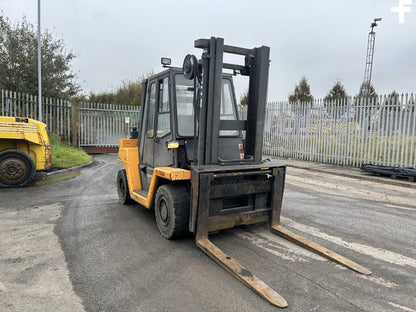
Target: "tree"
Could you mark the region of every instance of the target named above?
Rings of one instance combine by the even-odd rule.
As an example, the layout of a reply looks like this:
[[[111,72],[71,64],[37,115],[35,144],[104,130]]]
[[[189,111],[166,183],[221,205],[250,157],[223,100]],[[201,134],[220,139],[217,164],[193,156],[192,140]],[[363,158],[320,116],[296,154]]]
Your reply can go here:
[[[371,98],[373,97],[377,97],[377,94],[372,84],[370,83],[369,85],[367,82],[363,82],[360,87],[360,88],[359,92],[357,96],[358,98],[367,97]]]
[[[154,74],[152,73],[148,73],[135,80],[131,81],[123,81],[119,87],[114,91],[103,92],[99,93],[95,93],[91,92],[88,99],[90,102],[101,103],[107,103],[123,105],[129,105],[138,106],[141,104],[142,88],[141,84],[144,80]]]
[[[89,98],[89,102],[102,103],[107,103],[125,105],[132,105],[139,106],[141,103],[141,99],[142,89],[140,81],[123,81],[116,91],[112,91],[99,93],[95,94],[96,93],[90,93]]]
[[[240,105],[244,106],[248,105],[248,91],[245,91],[240,97]]]
[[[371,111],[378,108],[380,104],[378,100],[378,96],[372,84],[371,83],[363,82],[360,87],[359,93],[354,99],[354,104],[356,107],[355,111],[357,116],[363,115],[362,118],[363,128],[362,126],[364,136],[368,135],[367,134],[367,130],[370,130],[371,122]]]
[[[295,85],[295,87],[293,93],[289,95],[288,99],[289,101],[292,105],[292,109],[294,108],[293,104],[294,104],[299,101],[301,106],[302,112],[305,108],[308,102],[312,102],[313,100],[313,96],[311,95],[310,86],[306,78],[302,77],[299,83],[300,84]]]
[[[398,93],[395,90],[389,94],[386,99],[385,104],[386,105],[388,105],[387,109],[390,110],[400,110],[400,97]]]
[[[33,94],[38,94],[37,65],[37,32],[34,25],[30,23],[24,17],[20,23],[12,25],[9,19],[0,14],[0,88]],[[48,30],[44,30],[42,34],[42,40],[41,44],[42,54],[42,92],[43,96],[67,99],[76,94],[80,91],[80,87],[76,81],[78,75],[71,70],[71,63],[76,57],[74,53],[70,52],[66,52],[64,43],[62,39],[55,39]]]
[[[348,95],[344,87],[340,81],[337,81],[325,97],[324,100],[324,105],[326,108],[328,113],[333,117],[335,117],[336,113],[336,108],[335,104],[338,106],[339,114],[342,115],[345,113],[346,108],[348,104],[347,99]]]
[[[381,104],[378,100],[378,96],[372,84],[368,85],[368,83],[364,82],[363,82],[360,87],[359,93],[354,97],[354,106],[359,107],[355,109],[359,114],[360,110],[360,106],[364,106],[368,108],[367,109],[374,104],[375,106],[379,106]]]
[[[337,81],[325,97],[324,100],[327,101],[332,101],[336,100],[343,99],[348,96],[344,87],[340,81]]]
[[[367,82],[363,82],[360,87],[359,93],[355,96],[354,103],[355,106],[359,106],[361,105],[368,106],[369,108],[370,105],[375,104],[376,106],[380,105],[380,104],[378,100],[378,96],[372,84],[368,85],[368,83]]]

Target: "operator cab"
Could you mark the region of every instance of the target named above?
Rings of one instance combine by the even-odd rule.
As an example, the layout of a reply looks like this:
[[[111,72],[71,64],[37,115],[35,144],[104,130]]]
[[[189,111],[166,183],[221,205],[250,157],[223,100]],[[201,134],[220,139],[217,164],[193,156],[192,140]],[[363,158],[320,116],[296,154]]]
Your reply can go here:
[[[154,167],[170,167],[190,169],[197,153],[198,135],[195,131],[194,102],[194,85],[193,81],[185,78],[181,68],[169,67],[168,69],[147,79],[143,84],[143,89],[141,111],[141,131],[139,131],[140,173],[144,189],[148,189]],[[242,133],[238,130],[219,130],[219,136],[218,147],[219,153],[218,157],[222,159],[237,159],[244,158]],[[233,82],[231,74],[224,74],[222,78],[220,120],[238,120],[238,113]]]

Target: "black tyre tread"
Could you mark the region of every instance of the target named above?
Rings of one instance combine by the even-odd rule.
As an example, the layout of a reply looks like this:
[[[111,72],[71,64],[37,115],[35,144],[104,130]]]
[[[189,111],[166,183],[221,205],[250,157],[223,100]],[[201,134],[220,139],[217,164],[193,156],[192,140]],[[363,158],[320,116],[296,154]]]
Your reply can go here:
[[[126,205],[134,203],[134,202],[131,198],[129,192],[129,188],[127,180],[127,177],[125,169],[122,169],[121,171],[120,169],[117,175],[117,192],[119,197],[119,201],[124,205]],[[126,194],[125,193],[125,198],[124,198],[120,195],[121,191],[119,188],[119,180],[121,177],[124,181]]]
[[[179,185],[166,184],[159,187],[156,196],[157,200],[162,192],[166,192],[167,196],[171,201],[174,208],[175,217],[173,229],[173,232],[170,237],[166,237],[161,231],[162,236],[168,239],[174,239],[179,238],[188,232],[189,218],[190,201],[190,197],[188,192],[185,186]]]
[[[187,231],[187,227],[189,220],[189,194],[185,187],[177,185],[166,185],[173,190],[174,198],[173,202],[175,207],[175,227],[174,227],[176,235],[174,233],[173,237],[178,237],[184,234],[185,231]]]
[[[36,172],[36,165],[33,159],[26,153],[16,149],[10,149],[0,152],[0,158],[8,154],[17,154],[21,156],[27,160],[29,165],[30,166],[28,171],[30,172],[27,176],[25,180],[19,183],[15,184],[10,184],[2,183],[0,180],[0,187],[7,187],[5,188],[12,187],[17,187],[26,185],[34,176]]]

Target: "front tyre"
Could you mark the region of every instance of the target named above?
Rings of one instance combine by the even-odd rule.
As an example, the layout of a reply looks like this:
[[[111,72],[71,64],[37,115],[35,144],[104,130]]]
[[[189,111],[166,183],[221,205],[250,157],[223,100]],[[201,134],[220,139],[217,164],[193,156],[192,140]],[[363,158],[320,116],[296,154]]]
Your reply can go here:
[[[117,189],[120,203],[124,204],[125,205],[133,203],[133,201],[130,196],[129,191],[126,172],[125,169],[123,169],[118,171],[117,180]]]
[[[167,239],[179,238],[188,232],[190,207],[190,197],[186,187],[179,185],[174,185],[166,184],[159,187],[156,194],[155,203],[155,215],[158,228],[162,236]]]
[[[7,150],[0,153],[0,186],[5,187],[11,187],[22,186],[28,183],[33,177],[36,171],[36,166],[32,158],[27,154],[19,150]]]

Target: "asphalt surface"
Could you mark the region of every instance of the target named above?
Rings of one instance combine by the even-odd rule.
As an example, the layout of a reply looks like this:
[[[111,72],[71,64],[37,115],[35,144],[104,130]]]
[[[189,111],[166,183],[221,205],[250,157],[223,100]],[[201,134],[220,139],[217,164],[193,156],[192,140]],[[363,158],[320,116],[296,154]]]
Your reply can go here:
[[[416,311],[416,193],[413,189],[312,172],[289,167],[282,213],[282,225],[349,258],[372,270],[372,276],[363,276],[304,250],[269,232],[267,226],[253,226],[223,231],[210,237],[215,244],[255,274],[284,297],[290,306],[285,311]],[[121,167],[115,154],[95,157],[99,164],[84,169],[81,175],[71,180],[45,186],[14,189],[0,189],[0,213],[4,213],[38,205],[62,205],[62,213],[54,228],[65,257],[73,292],[80,298],[86,311],[280,311],[275,307],[270,305],[227,273],[203,253],[196,245],[192,236],[176,241],[165,240],[159,235],[153,212],[137,205],[124,206],[118,203],[115,181],[117,172]],[[0,297],[6,291],[0,287]]]

